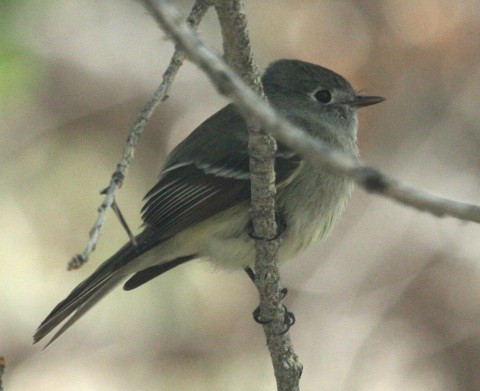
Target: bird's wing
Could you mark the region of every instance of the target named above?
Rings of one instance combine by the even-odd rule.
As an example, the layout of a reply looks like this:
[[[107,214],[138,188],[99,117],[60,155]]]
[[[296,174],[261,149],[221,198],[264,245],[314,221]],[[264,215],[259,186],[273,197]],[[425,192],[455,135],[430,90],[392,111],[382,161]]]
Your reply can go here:
[[[156,229],[157,240],[162,241],[189,227],[233,206],[249,199],[250,193],[250,185],[248,176],[235,175],[233,167],[229,173],[229,165],[224,165],[220,163],[212,167],[190,163],[176,167],[172,170],[167,172],[147,195],[145,204],[142,210],[142,219],[147,226]]]
[[[146,202],[142,210],[142,219],[147,226],[155,229],[157,240],[162,241],[189,227],[233,206],[250,199],[250,181],[247,124],[230,104],[201,125],[183,142],[172,152],[163,171],[159,181],[146,195]],[[301,166],[301,159],[286,148],[279,146],[275,162],[277,174],[277,185],[290,181]]]
[[[147,201],[143,209],[143,219],[152,234],[143,244],[151,248],[149,241],[156,244],[171,237],[177,233],[237,204],[248,201],[250,197],[250,184],[248,166],[248,156],[236,152],[228,158],[213,165],[203,164],[199,167],[193,163],[177,167],[171,171],[167,171],[160,181],[147,195]],[[125,283],[124,290],[131,290],[136,288],[176,266],[196,257],[194,255],[154,266],[138,272]],[[281,185],[290,181],[301,165],[301,161],[294,155],[285,150],[279,151],[275,162],[279,172],[277,176],[277,184]]]

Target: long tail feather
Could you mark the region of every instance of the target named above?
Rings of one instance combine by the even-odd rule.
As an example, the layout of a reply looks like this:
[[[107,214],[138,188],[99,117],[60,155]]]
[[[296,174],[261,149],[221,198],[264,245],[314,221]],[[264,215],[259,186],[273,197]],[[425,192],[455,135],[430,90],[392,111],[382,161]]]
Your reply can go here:
[[[72,315],[65,325],[60,329],[47,346],[60,335],[112,289],[128,276],[131,273],[126,273],[124,266],[144,252],[140,250],[129,243],[124,246],[114,255],[98,267],[96,271],[84,281],[77,286],[66,298],[57,305],[40,325],[37,330],[33,338],[35,344],[42,339],[62,322]]]
[[[48,346],[62,334],[102,298],[121,282],[136,271],[128,266],[130,262],[160,243],[156,237],[156,232],[146,229],[136,237],[136,245],[127,242],[118,252],[101,264],[94,273],[81,283],[62,301],[57,305],[40,325],[33,337],[34,343],[38,342],[63,322],[66,321],[44,348]],[[147,268],[136,273],[126,284],[126,289],[133,289],[161,274],[193,258],[193,256],[185,256],[166,263]]]
[[[68,329],[72,325],[78,320],[101,299],[106,295],[125,278],[122,276],[110,275],[97,286],[82,300],[83,303],[76,307],[76,309],[72,316],[68,319],[49,341],[44,348],[45,349]],[[53,329],[51,327],[47,333]],[[54,327],[59,323],[55,323]]]

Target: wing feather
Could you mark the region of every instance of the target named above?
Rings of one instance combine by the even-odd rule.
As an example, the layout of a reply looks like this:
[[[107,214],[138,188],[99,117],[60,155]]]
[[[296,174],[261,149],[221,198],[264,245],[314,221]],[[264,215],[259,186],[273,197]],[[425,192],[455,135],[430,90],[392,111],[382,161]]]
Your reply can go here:
[[[250,200],[249,158],[247,151],[240,150],[224,157],[213,163],[197,162],[186,164],[173,164],[165,169],[159,181],[146,196],[146,202],[142,210],[142,219],[146,225],[153,228],[157,231],[159,240],[164,240],[182,230],[200,222],[239,203]],[[277,171],[277,186],[290,182],[301,167],[302,162],[300,158],[280,145],[275,162]]]
[[[219,176],[214,173],[207,173],[193,163],[167,172],[160,180],[156,186],[156,191],[151,192],[143,209],[142,220],[149,226],[158,230],[159,237],[163,238],[172,236],[180,230],[188,227],[229,208],[236,204],[249,199],[250,195],[250,180]],[[174,186],[169,184],[176,180]]]

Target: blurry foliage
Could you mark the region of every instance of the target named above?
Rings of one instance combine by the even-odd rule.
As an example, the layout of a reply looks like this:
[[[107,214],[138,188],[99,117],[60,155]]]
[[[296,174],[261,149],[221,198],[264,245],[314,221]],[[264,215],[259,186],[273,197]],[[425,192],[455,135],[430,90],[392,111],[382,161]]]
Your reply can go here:
[[[11,24],[14,23],[13,18],[13,14],[22,1],[4,0],[0,0],[0,101],[0,105],[7,110],[2,110],[4,115],[9,114],[14,115],[17,108],[20,110],[22,105],[27,105],[32,94],[36,82],[41,76],[41,64],[36,60],[31,51],[19,45],[11,29]]]
[[[38,64],[34,59],[35,57],[28,51],[22,51],[19,47],[7,42],[4,35],[0,40],[0,84],[2,87],[0,90],[0,104],[6,109],[6,113],[14,115],[17,110],[21,110],[23,106],[28,104],[38,79],[41,74],[41,66],[35,65]]]
[[[0,0],[0,215],[0,252],[2,299],[0,310],[0,355],[7,356],[6,390],[36,389],[255,390],[273,389],[274,381],[261,330],[249,317],[257,302],[256,292],[244,274],[212,273],[209,266],[199,263],[179,268],[129,294],[117,289],[47,351],[31,346],[31,334],[50,309],[103,260],[128,239],[112,214],[95,253],[84,269],[66,274],[66,261],[84,245],[100,199],[98,193],[107,184],[136,113],[156,87],[173,49],[139,3],[126,0],[33,2]],[[327,242],[281,268],[284,284],[291,289],[286,303],[298,318],[291,337],[305,367],[302,383],[304,390],[478,390],[480,323],[480,294],[480,227],[448,219],[440,220],[357,190],[344,217]],[[404,181],[448,197],[479,203],[480,97],[480,4],[479,0],[367,1],[252,0],[246,3],[255,55],[262,66],[279,57],[299,58],[333,68],[366,93],[386,96],[387,102],[360,113],[359,143],[363,159]],[[142,138],[118,201],[132,228],[138,227],[142,195],[153,185],[166,152],[224,103],[202,73],[188,63],[180,72],[169,99],[159,109]],[[200,37],[220,50],[216,17],[211,11],[199,31]],[[191,1],[176,2],[186,11]]]

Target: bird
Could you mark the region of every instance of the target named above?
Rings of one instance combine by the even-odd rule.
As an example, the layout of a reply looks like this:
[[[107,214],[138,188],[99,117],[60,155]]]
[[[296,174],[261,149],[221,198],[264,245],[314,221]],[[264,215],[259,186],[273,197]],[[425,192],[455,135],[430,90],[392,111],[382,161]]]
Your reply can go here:
[[[252,237],[249,208],[251,192],[248,145],[248,125],[236,107],[230,103],[204,121],[168,155],[158,181],[146,195],[142,210],[143,230],[103,263],[50,312],[34,334],[34,344],[41,340],[61,324],[59,329],[48,342],[47,347],[114,288],[124,281],[123,290],[130,291],[180,265],[196,259],[206,260],[218,267],[229,270],[243,269],[254,278],[255,241]],[[344,77],[322,66],[294,59],[281,59],[269,64],[262,76],[262,82],[268,102],[281,116],[331,147],[356,157],[360,154],[357,145],[357,109],[382,102],[384,97],[359,95]],[[325,171],[322,167],[308,161],[281,142],[275,154],[276,188],[276,214],[282,228],[282,243],[278,255],[280,263],[293,258],[312,245],[325,239],[345,209],[354,187],[352,179]]]

